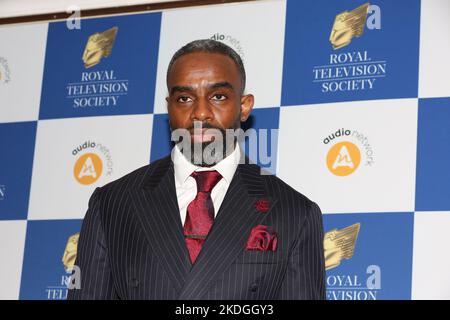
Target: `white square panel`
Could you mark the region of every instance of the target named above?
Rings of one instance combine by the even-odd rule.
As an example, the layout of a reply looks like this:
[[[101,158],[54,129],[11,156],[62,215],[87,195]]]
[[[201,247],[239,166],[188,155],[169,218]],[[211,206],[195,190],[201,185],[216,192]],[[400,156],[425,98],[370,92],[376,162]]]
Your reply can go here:
[[[280,105],[282,72],[286,2],[281,0],[221,5],[204,7],[181,9],[163,12],[161,30],[154,109],[154,113],[167,113],[166,100],[167,95],[166,76],[167,68],[171,58],[176,51],[189,42],[198,39],[212,38],[223,42],[231,47],[240,55],[243,60],[246,71],[247,81],[246,92],[255,94],[255,107],[271,107]]]
[[[0,122],[28,121],[37,120],[39,109],[43,70],[48,26],[48,24],[30,24],[18,26],[6,26],[0,27],[0,41],[1,45],[0,54]]]
[[[22,220],[20,221],[0,221],[0,254],[1,258],[0,269],[0,300],[17,300],[19,296],[24,249],[25,243],[27,220]]]
[[[324,213],[379,212],[414,212],[417,123],[417,99],[399,99],[397,100],[382,100],[320,104],[289,107],[282,107],[280,111],[280,123],[278,161],[278,174],[286,182],[318,203]]]
[[[149,163],[150,155],[152,125],[153,115],[134,115],[132,116],[119,116],[93,117],[39,121],[38,123],[28,218],[33,219],[76,219],[84,217],[87,207],[89,198],[95,188],[117,179],[138,168]]]
[[[414,220],[413,266],[412,289],[412,299],[424,300],[427,299],[450,299],[450,257],[448,254],[449,249],[448,231],[450,228],[450,212],[416,212]]]
[[[420,38],[419,90],[419,97],[435,97],[450,96],[450,89],[448,77],[450,73],[450,65],[449,61],[450,53],[450,1],[446,0],[422,0],[421,5]]]

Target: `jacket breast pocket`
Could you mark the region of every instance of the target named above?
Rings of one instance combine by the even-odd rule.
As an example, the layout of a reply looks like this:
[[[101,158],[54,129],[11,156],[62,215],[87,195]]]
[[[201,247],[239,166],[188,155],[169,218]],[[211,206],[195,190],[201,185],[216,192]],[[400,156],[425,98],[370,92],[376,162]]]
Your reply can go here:
[[[245,251],[240,254],[237,258],[234,263],[239,264],[276,264],[284,262],[284,258],[280,251],[260,251],[252,250],[250,251]]]

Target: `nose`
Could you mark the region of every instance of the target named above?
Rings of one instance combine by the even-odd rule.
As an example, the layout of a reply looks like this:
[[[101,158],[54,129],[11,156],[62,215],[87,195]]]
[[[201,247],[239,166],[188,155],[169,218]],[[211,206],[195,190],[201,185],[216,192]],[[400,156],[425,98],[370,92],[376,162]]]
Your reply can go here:
[[[191,114],[191,121],[200,121],[204,122],[207,121],[211,121],[213,118],[213,114],[211,108],[206,98],[198,98],[195,103]]]

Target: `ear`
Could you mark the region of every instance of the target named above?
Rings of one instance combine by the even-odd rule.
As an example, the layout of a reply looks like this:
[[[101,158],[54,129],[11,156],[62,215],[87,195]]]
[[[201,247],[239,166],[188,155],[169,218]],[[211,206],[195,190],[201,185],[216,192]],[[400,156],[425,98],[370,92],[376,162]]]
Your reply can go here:
[[[169,96],[165,98],[166,102],[166,109],[169,114],[170,106],[170,100],[169,102],[170,98]]]
[[[246,94],[248,95],[243,95],[241,98],[241,116],[240,120],[241,122],[245,122],[248,118],[250,115],[254,105],[254,96],[251,94]]]

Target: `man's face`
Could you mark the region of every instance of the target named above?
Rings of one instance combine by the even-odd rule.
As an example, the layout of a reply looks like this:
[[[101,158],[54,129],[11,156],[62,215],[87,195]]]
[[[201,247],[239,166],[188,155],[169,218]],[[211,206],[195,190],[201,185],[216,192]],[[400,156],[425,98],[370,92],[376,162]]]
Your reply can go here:
[[[232,59],[225,55],[213,53],[197,52],[183,55],[175,61],[168,76],[167,82],[169,94],[167,98],[169,119],[171,129],[187,129],[191,134],[192,145],[201,144],[203,149],[214,140],[214,136],[203,132],[208,128],[217,129],[224,133],[226,129],[235,129],[240,128],[240,122],[246,121],[252,110],[254,101],[253,95],[242,95],[242,86],[240,74],[238,68]],[[203,130],[194,130],[194,123],[202,125]]]

